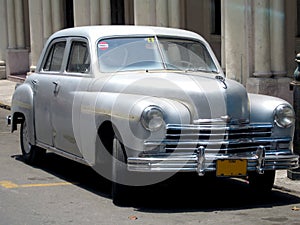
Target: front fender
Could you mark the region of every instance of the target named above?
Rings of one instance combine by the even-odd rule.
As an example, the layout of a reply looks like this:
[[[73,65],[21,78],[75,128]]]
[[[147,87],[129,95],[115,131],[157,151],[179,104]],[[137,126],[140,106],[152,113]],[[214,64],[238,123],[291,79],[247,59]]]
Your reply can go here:
[[[17,130],[17,124],[21,123],[22,119],[25,119],[27,123],[29,134],[30,143],[34,144],[35,142],[34,127],[34,122],[33,101],[33,95],[34,95],[33,91],[31,87],[28,83],[24,83],[20,85],[19,85],[14,92],[12,99],[11,109],[12,115],[12,123],[11,130],[12,132],[16,130]]]
[[[286,104],[291,106],[292,107],[288,102],[282,99],[270,96],[255,94],[249,94],[250,108],[250,122],[253,123],[267,123],[265,122],[271,123],[274,127],[272,136],[277,137],[292,137],[294,132],[294,126],[293,126],[289,128],[282,128],[277,126],[274,121],[274,114],[276,107],[282,104]]]
[[[109,121],[113,126],[116,129],[115,132],[123,142],[126,147],[131,152],[127,152],[127,156],[133,156],[139,151],[143,150],[144,142],[148,138],[164,138],[165,134],[165,129],[162,129],[156,132],[151,132],[145,129],[141,123],[140,119],[143,111],[146,107],[155,105],[160,107],[163,111],[165,116],[165,123],[180,124],[189,124],[191,121],[191,117],[190,112],[186,106],[179,101],[163,98],[130,94],[105,92],[88,92],[84,93],[78,93],[77,99],[81,99],[75,104],[73,104],[74,108],[73,112],[77,112],[73,116],[73,124],[77,124],[74,130],[76,140],[85,159],[92,165],[95,161],[95,146],[98,130],[102,123]]]

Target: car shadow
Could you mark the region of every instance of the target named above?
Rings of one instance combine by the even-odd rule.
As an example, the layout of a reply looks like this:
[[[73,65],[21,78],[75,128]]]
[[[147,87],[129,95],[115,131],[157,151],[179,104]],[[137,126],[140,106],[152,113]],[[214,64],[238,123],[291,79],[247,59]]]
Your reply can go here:
[[[130,199],[130,207],[134,207],[136,211],[155,213],[173,213],[184,212],[207,211],[215,211],[260,208],[270,208],[276,206],[281,206],[295,204],[300,204],[300,199],[297,195],[279,190],[274,189],[269,195],[263,195],[252,191],[246,181],[241,179],[218,178],[210,176],[199,177],[197,174],[187,173],[182,173],[176,175],[161,183],[140,188],[135,188]],[[61,179],[74,184],[99,196],[111,199],[111,182],[97,174],[92,168],[75,162],[51,153],[47,153],[46,157],[37,167]],[[12,156],[17,160],[24,162],[21,155]]]

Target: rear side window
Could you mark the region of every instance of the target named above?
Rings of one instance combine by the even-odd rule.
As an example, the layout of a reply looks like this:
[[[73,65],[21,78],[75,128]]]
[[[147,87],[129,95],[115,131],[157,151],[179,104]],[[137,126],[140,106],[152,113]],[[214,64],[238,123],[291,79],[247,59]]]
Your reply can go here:
[[[60,42],[58,42],[52,45],[52,46],[49,52],[48,53],[43,69],[45,71],[52,71],[56,72],[60,71],[62,65],[64,53],[66,45],[66,42],[64,41]]]
[[[88,73],[90,69],[90,59],[89,54],[88,47],[86,42],[78,41],[74,41],[71,46],[71,50],[68,64],[67,68],[67,72],[82,73]]]

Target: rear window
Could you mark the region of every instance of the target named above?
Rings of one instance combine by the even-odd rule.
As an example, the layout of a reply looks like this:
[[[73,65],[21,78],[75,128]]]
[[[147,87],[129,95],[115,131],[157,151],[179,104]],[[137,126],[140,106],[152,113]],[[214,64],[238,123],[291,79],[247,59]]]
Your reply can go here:
[[[50,51],[49,51],[44,65],[43,68],[44,71],[52,71],[57,72],[61,70],[61,68],[63,60],[64,53],[66,45],[66,41],[61,41],[63,42],[57,42],[52,45]]]

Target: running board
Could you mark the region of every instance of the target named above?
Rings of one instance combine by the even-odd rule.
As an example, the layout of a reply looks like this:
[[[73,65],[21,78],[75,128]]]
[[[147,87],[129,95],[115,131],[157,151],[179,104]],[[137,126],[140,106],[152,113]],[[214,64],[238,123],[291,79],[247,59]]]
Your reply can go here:
[[[42,143],[37,143],[37,146],[47,150],[56,154],[65,158],[67,158],[71,160],[73,160],[82,164],[90,166],[84,159],[84,158],[76,156],[76,155],[68,153],[64,151],[58,149],[54,147],[52,147]]]

